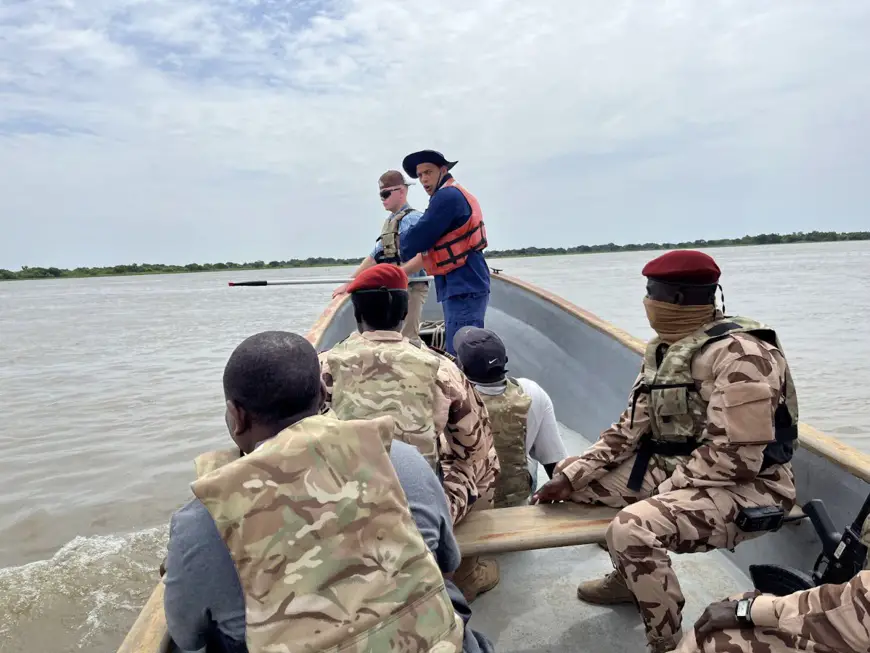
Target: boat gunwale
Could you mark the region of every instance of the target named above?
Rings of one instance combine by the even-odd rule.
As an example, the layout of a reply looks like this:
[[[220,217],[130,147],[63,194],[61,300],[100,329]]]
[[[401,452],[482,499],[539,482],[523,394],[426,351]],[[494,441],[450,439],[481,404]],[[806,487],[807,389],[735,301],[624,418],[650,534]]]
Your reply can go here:
[[[163,609],[163,582],[161,578],[116,653],[166,653],[169,649],[169,639]],[[801,447],[822,458],[827,460],[865,482],[870,482],[870,457],[809,425],[801,422],[799,426]],[[614,339],[642,357],[645,347],[645,342],[558,295],[533,284],[500,272],[492,274],[495,279],[511,284],[547,301],[593,328]],[[310,328],[305,337],[316,349],[321,346],[323,336],[340,309],[349,299],[349,295],[345,294],[333,298]]]

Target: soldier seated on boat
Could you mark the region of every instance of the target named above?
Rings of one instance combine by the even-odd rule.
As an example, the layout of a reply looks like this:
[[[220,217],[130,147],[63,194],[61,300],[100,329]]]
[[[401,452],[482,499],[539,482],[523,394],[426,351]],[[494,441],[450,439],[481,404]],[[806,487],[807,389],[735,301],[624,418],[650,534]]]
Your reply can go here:
[[[475,327],[462,327],[453,340],[459,368],[473,384],[487,408],[500,466],[500,471],[495,490],[495,508],[510,507],[526,504],[537,485],[537,468],[540,463],[552,479],[556,464],[567,457],[567,451],[561,437],[550,397],[537,383],[529,379],[508,377],[506,367],[508,359],[504,343],[494,331]]]
[[[742,509],[771,505],[790,511],[796,496],[790,461],[797,436],[798,406],[790,371],[774,330],[747,318],[724,317],[714,301],[721,271],[711,256],[695,251],[672,251],[649,262],[642,271],[648,280],[644,303],[651,327],[658,335],[648,343],[641,371],[630,393],[628,408],[585,454],[558,463],[555,477],[536,494],[532,501],[568,500],[624,507],[608,528],[606,542],[616,570],[604,579],[582,583],[577,590],[579,599],[602,604],[637,602],[645,625],[651,652],[671,651],[681,636],[681,611],[685,602],[667,552],[694,552],[733,547],[743,540],[762,534],[739,530],[735,519]]]
[[[676,650],[677,653],[789,653],[799,651],[818,653],[866,653],[870,648],[870,571],[863,570],[845,584],[828,584],[779,597],[749,593],[708,606],[692,631],[686,635]]]
[[[464,627],[471,613],[461,593],[442,577],[458,568],[460,554],[453,535],[446,499],[436,476],[416,449],[395,440],[395,423],[388,415],[370,420],[343,421],[320,413],[324,395],[317,355],[312,345],[296,334],[270,331],[254,335],[242,342],[231,355],[223,374],[227,426],[236,447],[197,458],[198,480],[191,485],[195,498],[172,516],[166,565],[164,607],[169,635],[181,650],[236,653],[285,650],[284,643],[300,650],[355,649],[390,651],[412,642],[422,650],[478,652],[493,650],[485,637]]]
[[[384,223],[374,249],[360,264],[351,276],[353,278],[376,263],[389,263],[401,266],[409,276],[409,290],[408,315],[404,322],[402,334],[413,342],[420,342],[419,330],[423,306],[428,296],[429,288],[428,281],[414,282],[415,277],[425,276],[422,254],[418,254],[409,260],[401,259],[400,244],[401,239],[423,214],[419,211],[413,209],[407,201],[408,187],[414,183],[406,180],[400,171],[390,170],[381,175],[378,182],[380,198],[384,209],[391,213]],[[338,287],[333,293],[333,297],[347,292],[347,283]]]
[[[380,415],[390,415],[395,419],[401,440],[415,446],[442,478],[454,524],[458,523],[472,510],[491,508],[499,466],[486,409],[473,387],[451,360],[413,344],[401,335],[402,322],[407,312],[408,280],[402,268],[380,263],[364,271],[348,286],[359,331],[320,355],[329,408],[340,419],[363,419]],[[465,559],[453,578],[470,602],[478,594],[495,586],[499,578],[496,560]]]

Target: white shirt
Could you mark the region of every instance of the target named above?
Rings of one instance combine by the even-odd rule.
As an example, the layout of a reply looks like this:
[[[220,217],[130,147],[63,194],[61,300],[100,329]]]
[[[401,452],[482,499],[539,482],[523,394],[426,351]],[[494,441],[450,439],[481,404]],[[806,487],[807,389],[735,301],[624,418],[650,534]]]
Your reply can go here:
[[[528,469],[533,479],[537,481],[537,464],[546,465],[559,462],[568,456],[567,450],[561,437],[552,402],[548,394],[535,381],[524,378],[515,379],[522,389],[531,399],[527,420],[526,450]],[[507,385],[474,385],[480,394],[493,395],[502,395]]]

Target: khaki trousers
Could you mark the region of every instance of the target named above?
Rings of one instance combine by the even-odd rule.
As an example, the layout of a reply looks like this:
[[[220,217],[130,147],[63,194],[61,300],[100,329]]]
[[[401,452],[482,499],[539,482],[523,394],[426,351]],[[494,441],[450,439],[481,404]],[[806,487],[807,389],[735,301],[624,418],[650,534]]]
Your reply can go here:
[[[580,503],[598,503],[622,509],[612,521],[606,532],[607,547],[616,568],[635,597],[646,628],[648,640],[672,638],[680,633],[685,600],[667,552],[690,553],[732,548],[742,541],[761,536],[764,532],[746,533],[737,528],[733,518],[742,506],[779,504],[787,511],[791,509],[791,501],[762,491],[752,484],[727,488],[679,489],[650,496],[658,485],[667,478],[667,473],[652,463],[648,469],[640,492],[629,491],[627,484],[634,461],[634,456],[572,495],[571,500]],[[737,653],[740,649],[727,648],[722,651]]]
[[[419,333],[422,314],[422,309],[428,296],[429,288],[428,282],[416,283],[411,282],[409,286],[408,313],[402,331],[402,335],[418,345],[420,341]]]

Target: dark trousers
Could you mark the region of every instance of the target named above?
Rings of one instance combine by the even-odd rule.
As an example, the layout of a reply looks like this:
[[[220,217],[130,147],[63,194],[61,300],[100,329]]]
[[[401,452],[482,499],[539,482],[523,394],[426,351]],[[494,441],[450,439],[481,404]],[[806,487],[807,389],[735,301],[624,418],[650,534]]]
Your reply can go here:
[[[454,335],[464,326],[484,327],[484,320],[489,298],[489,292],[484,293],[472,293],[453,296],[443,300],[442,305],[445,321],[445,348],[448,353],[455,355],[453,344]]]

